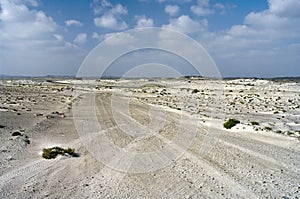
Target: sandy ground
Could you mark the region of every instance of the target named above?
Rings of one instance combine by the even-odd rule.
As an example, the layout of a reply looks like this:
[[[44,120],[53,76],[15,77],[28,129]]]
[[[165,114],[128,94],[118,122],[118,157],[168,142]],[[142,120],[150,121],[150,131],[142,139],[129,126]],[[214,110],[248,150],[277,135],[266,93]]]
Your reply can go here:
[[[1,198],[300,198],[300,143],[299,138],[300,122],[300,83],[289,81],[275,81],[244,79],[232,80],[180,79],[132,80],[60,80],[33,79],[29,80],[1,80],[0,87],[1,91],[0,124],[1,145],[0,149],[1,169],[0,174]],[[79,153],[79,157],[61,156],[55,159],[49,160],[41,158],[42,148],[54,146],[72,147]],[[241,123],[231,129],[224,129],[223,122],[230,118],[238,119]]]

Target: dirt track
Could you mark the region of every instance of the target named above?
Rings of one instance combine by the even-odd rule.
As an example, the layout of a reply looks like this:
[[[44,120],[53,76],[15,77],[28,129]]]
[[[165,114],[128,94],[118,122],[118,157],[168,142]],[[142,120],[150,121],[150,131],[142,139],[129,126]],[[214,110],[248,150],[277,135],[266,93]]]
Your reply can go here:
[[[127,99],[123,94],[112,94],[108,92],[100,92],[95,96],[89,94],[84,95],[73,104],[73,115],[72,110],[61,108],[66,117],[62,118],[48,118],[35,124],[33,134],[28,133],[33,142],[24,151],[30,154],[25,156],[23,152],[15,152],[15,161],[11,161],[0,178],[1,182],[1,198],[41,198],[45,197],[54,198],[81,198],[85,197],[94,198],[105,197],[156,198],[160,197],[173,198],[296,198],[300,196],[299,184],[300,180],[300,152],[299,143],[296,139],[272,133],[248,131],[235,132],[212,127],[200,122],[198,116],[161,106],[147,104],[137,99],[130,99],[129,104],[125,103]],[[53,160],[43,160],[38,153],[46,143],[74,147],[81,155],[77,158],[60,158]],[[2,129],[2,140],[9,140]],[[11,117],[6,113],[1,117]],[[92,110],[94,102],[97,109]],[[75,110],[86,110],[79,113]],[[64,137],[59,133],[64,132]]]

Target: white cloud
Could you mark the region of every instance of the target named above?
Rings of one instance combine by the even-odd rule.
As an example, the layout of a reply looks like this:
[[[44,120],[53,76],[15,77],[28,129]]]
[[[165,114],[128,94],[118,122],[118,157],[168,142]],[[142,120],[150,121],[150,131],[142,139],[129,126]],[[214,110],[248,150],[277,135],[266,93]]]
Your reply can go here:
[[[299,44],[300,36],[300,16],[294,11],[294,7],[299,6],[299,0],[268,0],[269,4],[269,8],[260,12],[252,12],[245,16],[243,24],[232,26],[228,31],[224,31],[217,33],[208,33],[199,35],[199,41],[206,46],[218,63],[222,63],[223,67],[227,67],[225,75],[228,75],[234,71],[243,75],[253,75],[268,76],[267,71],[281,71],[283,76],[287,73],[281,68],[286,67],[292,68],[297,66],[295,63],[298,63],[299,58],[290,50],[290,46],[296,46],[293,44]],[[244,68],[248,66],[248,70]],[[298,48],[297,52],[300,52]]]
[[[64,21],[66,22],[64,23],[68,26],[75,26],[79,27],[83,25],[80,21],[71,19],[71,20]]]
[[[85,52],[77,47],[66,42],[61,34],[59,34],[59,27],[54,20],[43,12],[38,10],[30,9],[31,5],[27,8],[27,3],[16,1],[1,0],[0,3],[1,7],[0,14],[1,28],[0,37],[1,41],[0,45],[1,57],[1,72],[6,74],[25,75],[67,74],[69,74],[76,71],[76,66],[80,64],[81,59]]]
[[[216,3],[214,6],[215,10],[216,10],[222,15],[226,14],[228,10],[238,7],[234,4],[228,3],[222,4],[224,3]]]
[[[127,8],[121,5],[122,4],[118,4],[114,6],[109,10],[109,14],[110,13],[114,15],[121,15],[126,14],[128,13]]]
[[[86,42],[87,38],[87,34],[85,33],[81,33],[77,34],[77,35],[74,40],[74,44],[75,43],[79,45],[84,44]]]
[[[13,37],[20,38],[25,38],[23,39],[29,38],[44,37],[43,33],[53,32],[57,29],[57,25],[51,17],[47,17],[44,12],[39,11],[29,10],[25,5],[12,3],[6,0],[3,1],[1,1],[1,5],[2,11],[0,15],[0,18],[3,24],[2,27],[2,34],[0,33],[2,38],[9,38]]]
[[[191,11],[195,14],[199,16],[204,16],[209,15],[214,13],[215,12],[211,9],[205,8],[198,6],[191,6]]]
[[[97,14],[102,14],[102,16],[94,18],[94,25],[100,27],[106,28],[114,30],[123,30],[127,28],[129,28],[128,27],[127,23],[123,20],[122,20],[121,16],[124,15],[128,14],[127,8],[124,6],[120,4],[113,5],[107,0],[102,0],[100,6],[98,1],[94,1],[92,6],[94,14],[99,15]]]
[[[165,8],[165,12],[169,14],[171,16],[176,16],[178,13],[180,8],[178,7],[180,6],[174,5],[167,5]]]
[[[114,5],[108,0],[101,0],[101,2],[98,1],[100,0],[95,0],[90,4],[93,10],[93,12],[95,15],[104,14],[106,13],[107,14],[119,15],[126,14],[128,13],[127,8],[121,4],[118,4]]]
[[[114,15],[108,14],[106,14],[102,16],[94,19],[94,22],[95,26],[106,28],[112,29],[115,30],[123,30],[127,28],[129,28],[128,27],[125,21],[121,21],[117,19]]]
[[[147,18],[144,16],[136,16],[137,21],[136,28],[151,27],[155,26],[154,25],[153,19],[149,18]]]
[[[111,7],[112,5],[109,0],[101,0],[101,6],[106,7]]]
[[[63,42],[64,40],[63,36],[59,34],[54,34],[53,36],[55,37],[58,42]]]
[[[269,10],[270,12],[279,16],[295,17],[299,17],[300,15],[300,1],[298,0],[268,0],[269,8]]]
[[[215,6],[216,8],[221,9],[225,9],[225,5],[221,3],[216,3]]]
[[[119,32],[114,33],[109,33],[104,35],[105,42],[109,45],[118,45],[118,46],[127,44],[131,44],[135,42],[136,42],[136,38],[130,34],[125,32]]]
[[[198,1],[197,5],[194,5],[190,7],[190,9],[195,15],[200,16],[204,16],[209,15],[214,13],[214,10],[209,7],[211,7],[209,1],[210,0],[198,0]]]
[[[95,32],[92,33],[92,38],[97,40],[101,40],[102,38],[102,36]]]
[[[169,24],[161,26],[164,28],[173,29],[183,33],[190,33],[202,31],[207,28],[208,24],[207,20],[204,19],[198,22],[193,20],[187,15],[183,15],[175,19],[171,19]]]

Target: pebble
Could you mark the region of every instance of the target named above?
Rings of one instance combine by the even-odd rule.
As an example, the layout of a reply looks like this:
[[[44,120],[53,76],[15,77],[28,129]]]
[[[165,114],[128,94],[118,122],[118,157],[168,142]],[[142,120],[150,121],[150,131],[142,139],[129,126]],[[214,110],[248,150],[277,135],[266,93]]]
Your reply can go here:
[[[14,160],[15,159],[11,156],[9,156],[8,155],[7,160],[12,161],[10,160]]]

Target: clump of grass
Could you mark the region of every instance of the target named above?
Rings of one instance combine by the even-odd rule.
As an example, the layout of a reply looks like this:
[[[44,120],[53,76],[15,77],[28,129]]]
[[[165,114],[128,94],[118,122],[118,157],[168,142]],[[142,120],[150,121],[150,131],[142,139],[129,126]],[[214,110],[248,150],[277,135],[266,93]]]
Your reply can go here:
[[[259,123],[255,121],[251,121],[251,123],[250,121],[251,125],[259,125]]]
[[[192,95],[193,93],[197,93],[201,91],[197,89],[193,89],[192,91]]]
[[[287,130],[287,135],[293,135],[295,133],[288,131]]]
[[[272,128],[268,126],[267,126],[263,128],[266,130],[269,131],[273,130],[272,129]]]
[[[278,114],[279,112],[280,111],[277,111],[273,112],[273,114]]]
[[[65,149],[60,147],[55,146],[57,147],[48,148],[44,148],[43,151],[42,157],[46,159],[53,159],[57,157],[59,155],[63,155],[68,154],[73,157],[77,157],[78,155],[79,154],[75,153],[75,149],[69,148]]]
[[[230,129],[237,124],[241,123],[240,122],[239,120],[233,118],[228,120],[223,124],[223,126],[224,128],[229,129]]]
[[[284,133],[280,130],[277,130],[276,133],[280,134]]]

